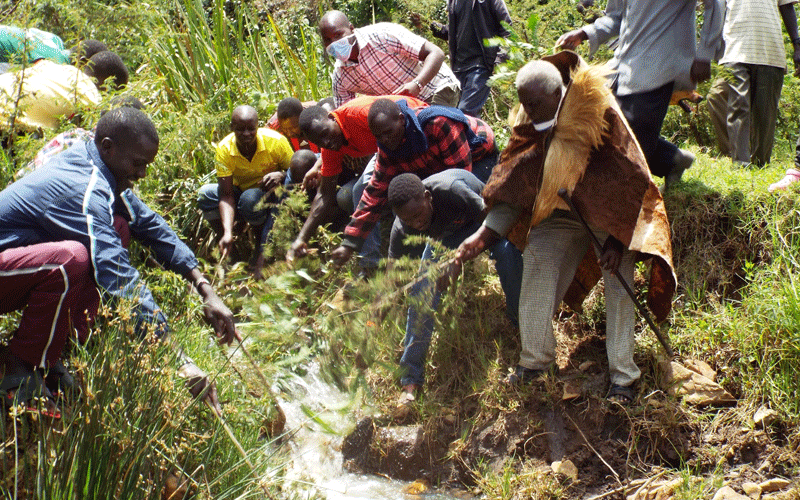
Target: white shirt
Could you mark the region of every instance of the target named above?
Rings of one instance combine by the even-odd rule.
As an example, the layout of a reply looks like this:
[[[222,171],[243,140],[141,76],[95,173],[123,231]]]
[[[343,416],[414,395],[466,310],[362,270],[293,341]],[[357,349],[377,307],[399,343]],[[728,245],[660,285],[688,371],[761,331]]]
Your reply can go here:
[[[782,68],[786,69],[786,59],[781,17],[778,6],[793,4],[798,0],[730,0],[726,0],[726,15],[723,34],[725,45],[725,51],[720,63],[742,63],[764,65]]]

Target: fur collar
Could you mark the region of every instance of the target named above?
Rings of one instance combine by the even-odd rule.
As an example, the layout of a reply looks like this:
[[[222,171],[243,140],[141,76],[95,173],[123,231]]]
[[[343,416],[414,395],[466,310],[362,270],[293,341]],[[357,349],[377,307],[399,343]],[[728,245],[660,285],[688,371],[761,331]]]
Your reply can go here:
[[[609,73],[605,66],[589,66],[581,59],[576,68],[572,71],[565,99],[560,112],[546,156],[542,182],[533,212],[531,226],[535,226],[550,215],[554,209],[569,209],[557,194],[560,188],[565,187],[571,193],[576,185],[581,179],[587,167],[591,150],[600,146],[606,137],[609,126],[604,116],[608,107],[617,107],[616,102],[608,86],[607,77]]]

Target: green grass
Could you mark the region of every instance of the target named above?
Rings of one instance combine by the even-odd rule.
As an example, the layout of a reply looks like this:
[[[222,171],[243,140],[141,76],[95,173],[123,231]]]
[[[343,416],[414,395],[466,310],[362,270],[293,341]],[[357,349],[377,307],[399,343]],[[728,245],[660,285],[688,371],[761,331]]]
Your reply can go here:
[[[718,370],[721,382],[747,409],[767,405],[779,412],[788,455],[782,467],[787,476],[798,475],[800,463],[790,452],[798,443],[800,333],[798,188],[774,195],[765,191],[791,164],[800,100],[797,82],[787,77],[773,164],[764,169],[743,169],[715,156],[703,103],[695,116],[671,110],[663,132],[697,154],[698,160],[677,189],[666,196],[680,288],[669,324],[670,339],[680,356],[702,358]],[[198,187],[213,177],[213,143],[228,133],[229,113],[235,104],[254,103],[264,121],[287,94],[310,100],[328,95],[330,63],[323,57],[312,14],[288,4],[286,12],[234,9],[220,0],[152,0],[150,10],[137,1],[22,1],[4,22],[53,29],[70,44],[89,36],[109,41],[134,71],[129,91],[143,99],[161,134],[160,154],[137,189],[144,200],[160,211],[199,254],[205,274],[215,275],[212,240],[193,203]],[[245,498],[262,496],[247,466],[219,424],[202,405],[192,402],[170,368],[170,354],[163,346],[134,340],[115,314],[99,323],[95,341],[71,352],[72,363],[88,390],[56,429],[25,417],[3,419],[4,447],[0,488],[8,498],[159,498],[166,473],[180,470],[195,482],[201,498]],[[265,283],[256,283],[238,266],[214,284],[222,298],[237,313],[250,350],[268,377],[279,380],[314,357],[322,362],[324,375],[340,388],[362,395],[380,411],[389,411],[397,396],[398,365],[408,302],[399,297],[380,302],[417,274],[417,263],[405,260],[367,284],[353,281],[353,267],[337,270],[324,263],[340,236],[322,230],[317,239],[319,254],[301,261],[295,270],[278,261],[268,269]],[[427,364],[427,388],[415,419],[432,431],[445,419],[469,416],[449,453],[457,458],[470,432],[504,412],[518,411],[522,403],[498,382],[518,357],[518,333],[503,319],[504,299],[489,261],[478,259],[443,299]],[[171,321],[174,334],[200,366],[216,377],[227,420],[258,470],[279,482],[282,460],[258,434],[273,417],[271,399],[248,366],[233,368],[200,319],[200,301],[178,276],[147,268],[144,275]],[[523,1],[511,5],[520,52],[512,54],[517,65],[534,51],[546,53],[559,33],[584,23],[569,0]],[[566,498],[571,486],[539,471],[534,464],[515,462],[497,473],[474,463],[475,485],[491,498]],[[293,195],[284,207],[266,254],[279,261],[299,228],[305,207],[300,195]],[[722,472],[685,465],[667,472],[686,479],[676,495],[693,499],[714,490]],[[706,413],[676,406],[670,422],[704,430],[726,423],[747,426],[746,417],[730,412]],[[49,137],[19,137],[13,151],[0,154],[0,184],[4,185]],[[498,83],[486,115],[500,138],[508,137],[503,121],[514,97],[507,80]],[[409,1],[389,13],[377,10],[378,21],[417,12],[425,19],[442,19],[441,2]],[[658,348],[650,333],[641,334],[636,358],[646,361],[644,384],[653,389],[652,364]],[[603,300],[595,300],[575,323],[587,331],[603,323]],[[347,307],[335,309],[336,296],[345,282],[353,282]],[[366,17],[365,2],[350,2],[337,6]],[[3,332],[12,332],[19,315],[6,315],[0,321]],[[277,496],[292,497],[291,489],[268,485]],[[147,253],[134,246],[133,261],[143,263]],[[430,39],[424,25],[411,28]],[[533,50],[522,44],[539,41]]]

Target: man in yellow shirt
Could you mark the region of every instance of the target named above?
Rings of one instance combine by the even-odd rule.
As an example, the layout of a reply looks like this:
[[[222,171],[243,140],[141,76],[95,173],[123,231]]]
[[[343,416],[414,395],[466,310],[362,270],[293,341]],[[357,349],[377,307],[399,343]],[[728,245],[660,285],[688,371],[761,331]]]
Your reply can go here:
[[[284,183],[293,152],[287,139],[278,132],[267,128],[259,128],[257,111],[252,106],[242,105],[234,109],[231,120],[231,133],[216,146],[216,158],[218,183],[204,185],[198,192],[198,206],[217,234],[221,234],[219,244],[221,259],[225,259],[233,248],[233,229],[235,216],[240,217],[254,228],[261,236],[256,251],[260,258],[262,244],[271,228],[272,220],[269,207],[258,208],[259,202],[268,194],[267,202],[278,202],[273,190]],[[260,268],[261,259],[255,265]]]

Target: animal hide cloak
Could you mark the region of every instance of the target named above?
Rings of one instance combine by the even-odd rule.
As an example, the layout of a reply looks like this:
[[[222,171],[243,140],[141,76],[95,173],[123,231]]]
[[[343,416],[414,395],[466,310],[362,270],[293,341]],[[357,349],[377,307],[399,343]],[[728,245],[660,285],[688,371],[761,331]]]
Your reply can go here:
[[[669,223],[661,194],[652,180],[644,155],[608,87],[607,70],[600,66],[588,66],[576,53],[566,51],[544,58],[556,66],[562,74],[567,91],[556,125],[551,131],[537,132],[521,109],[509,142],[483,191],[488,207],[503,202],[523,209],[507,238],[521,250],[527,245],[529,231],[557,209],[569,210],[557,193],[562,186],[572,194],[574,204],[591,226],[608,232],[643,259],[650,259],[651,269],[647,301],[658,322],[664,321],[669,312],[676,285],[672,259]],[[580,310],[582,301],[602,275],[593,250],[589,248],[564,299],[571,308]]]

